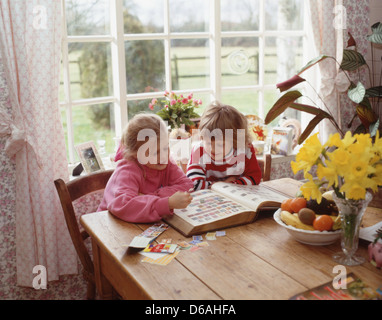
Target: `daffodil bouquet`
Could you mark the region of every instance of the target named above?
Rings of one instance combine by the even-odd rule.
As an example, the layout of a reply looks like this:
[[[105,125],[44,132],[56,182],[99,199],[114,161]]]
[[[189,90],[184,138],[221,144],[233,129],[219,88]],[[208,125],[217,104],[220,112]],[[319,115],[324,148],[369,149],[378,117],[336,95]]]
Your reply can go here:
[[[309,180],[300,189],[303,195],[307,199],[313,199],[320,203],[322,198],[320,187],[324,186],[328,189],[332,187],[338,198],[358,200],[365,199],[367,190],[378,191],[378,186],[382,186],[382,139],[377,132],[374,142],[369,134],[357,134],[353,135],[348,131],[342,139],[339,133],[332,134],[323,146],[318,138],[318,134],[315,134],[308,138],[296,156],[296,161],[290,164],[295,175],[298,171],[303,170],[305,179]],[[313,179],[311,171],[314,166],[316,170],[317,179]]]

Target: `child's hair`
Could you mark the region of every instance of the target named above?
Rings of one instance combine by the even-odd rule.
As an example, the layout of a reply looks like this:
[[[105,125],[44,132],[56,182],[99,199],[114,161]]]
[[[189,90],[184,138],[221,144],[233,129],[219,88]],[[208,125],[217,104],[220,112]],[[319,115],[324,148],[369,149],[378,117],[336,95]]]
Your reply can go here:
[[[248,129],[248,122],[246,117],[240,112],[235,108],[229,105],[222,104],[218,101],[214,101],[207,107],[202,116],[200,122],[199,127],[201,138],[206,135],[206,130],[210,130],[208,131],[211,132],[215,129],[221,129],[224,139],[225,137],[225,129],[233,129],[233,141],[235,148],[237,145],[238,129],[245,129],[245,146],[247,146],[252,142],[252,138]]]
[[[161,134],[167,133],[167,127],[165,123],[159,115],[153,114],[149,114],[141,113],[143,114],[138,114],[133,117],[125,128],[123,132],[121,140],[121,144],[123,148],[123,156],[126,160],[130,160],[135,159],[139,148],[152,137],[157,137],[158,145],[161,138]],[[138,141],[138,134],[142,131],[140,130],[151,129],[145,131],[145,141]]]

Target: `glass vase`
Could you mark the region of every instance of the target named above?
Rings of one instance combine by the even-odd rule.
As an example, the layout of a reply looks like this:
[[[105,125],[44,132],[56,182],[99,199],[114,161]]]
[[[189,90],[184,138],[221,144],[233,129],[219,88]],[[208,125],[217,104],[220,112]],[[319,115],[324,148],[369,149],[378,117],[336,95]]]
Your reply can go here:
[[[342,225],[341,234],[341,242],[342,252],[334,253],[333,259],[341,265],[352,266],[361,264],[366,260],[362,257],[355,254],[358,248],[359,236],[359,231],[362,218],[368,205],[372,199],[372,194],[368,191],[364,199],[356,200],[339,198],[333,193],[333,199],[338,207]]]

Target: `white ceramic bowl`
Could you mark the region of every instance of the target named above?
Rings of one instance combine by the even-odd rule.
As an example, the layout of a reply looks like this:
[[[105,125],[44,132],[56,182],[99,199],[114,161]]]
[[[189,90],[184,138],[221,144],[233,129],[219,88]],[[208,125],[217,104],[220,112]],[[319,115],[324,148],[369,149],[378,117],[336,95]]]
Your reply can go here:
[[[321,245],[327,245],[331,244],[335,242],[340,238],[341,234],[341,230],[331,231],[312,231],[300,229],[287,225],[282,221],[280,217],[281,213],[281,208],[274,213],[274,220],[280,225],[285,228],[294,239],[304,244],[320,246]]]

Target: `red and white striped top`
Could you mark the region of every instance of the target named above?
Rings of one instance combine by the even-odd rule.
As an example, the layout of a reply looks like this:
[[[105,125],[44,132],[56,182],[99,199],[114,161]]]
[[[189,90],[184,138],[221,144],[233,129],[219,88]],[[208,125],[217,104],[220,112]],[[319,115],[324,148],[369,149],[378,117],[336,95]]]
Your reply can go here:
[[[187,169],[187,177],[193,181],[195,190],[208,189],[213,182],[221,181],[233,176],[237,178],[233,183],[247,185],[254,185],[259,184],[262,176],[261,171],[256,158],[255,150],[252,144],[247,148],[241,152],[233,149],[228,153],[222,161],[214,161],[204,150],[202,143],[202,141],[193,147]]]

